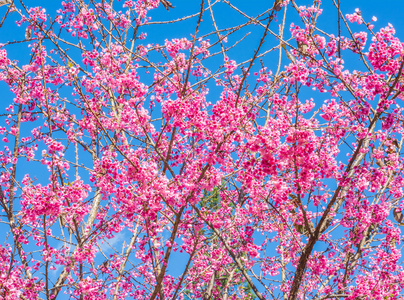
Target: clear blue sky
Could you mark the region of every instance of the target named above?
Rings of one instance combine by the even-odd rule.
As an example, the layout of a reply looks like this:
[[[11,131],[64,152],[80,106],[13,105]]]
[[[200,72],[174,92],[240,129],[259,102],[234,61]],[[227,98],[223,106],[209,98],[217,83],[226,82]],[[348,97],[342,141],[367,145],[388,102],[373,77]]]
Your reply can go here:
[[[360,9],[365,19],[370,21],[372,16],[376,16],[378,20],[375,24],[375,29],[386,26],[389,22],[394,26],[397,32],[397,36],[404,42],[404,1],[396,0],[385,1],[367,0],[341,0],[341,7],[344,14],[349,13],[353,13],[356,7]],[[171,0],[175,8],[168,11],[161,7],[150,14],[153,18],[152,21],[159,20],[168,20],[178,18],[189,14],[198,12],[200,1],[194,0]],[[146,42],[161,43],[166,39],[186,37],[189,38],[195,24],[195,19],[192,19],[189,24],[190,27],[182,25],[173,25],[171,30],[162,32],[156,27],[151,26],[147,29],[149,32],[149,36]],[[25,26],[18,28],[12,26],[12,22],[16,20],[18,16],[13,13],[0,30],[0,43],[5,43],[11,41],[23,40],[24,36]],[[336,11],[332,4],[332,0],[325,0],[323,3],[324,14],[328,17],[319,19],[319,25],[327,32],[337,32],[337,16]],[[274,1],[254,0],[231,0],[231,3],[247,13],[254,15],[254,11],[263,11],[272,5]],[[29,58],[26,43],[18,43],[6,48],[8,50],[10,58],[26,63]],[[43,6],[51,16],[55,16],[55,10],[60,8],[60,0],[54,0],[40,1],[38,0],[23,0],[27,6]],[[220,8],[216,20],[219,26],[229,26],[226,24],[239,22],[240,17],[237,13],[227,14],[220,14]],[[12,96],[8,90],[4,83],[0,83],[0,89],[2,92],[2,98],[0,102],[0,114],[5,112],[4,108],[12,102]],[[253,47],[249,48],[239,48],[232,58],[241,61],[251,57]],[[252,32],[246,43],[256,44],[260,34]],[[184,268],[181,262],[172,267],[172,271],[180,271]],[[31,170],[24,170],[19,168],[19,176],[22,176]],[[6,12],[6,5],[0,8],[0,17]],[[310,4],[310,1],[297,1],[298,5]],[[335,15],[329,15],[327,11],[331,9]],[[226,4],[220,3],[218,7],[223,6],[225,8]],[[208,14],[204,18],[209,23]],[[0,150],[4,146],[0,140]],[[252,30],[250,26],[248,30]]]

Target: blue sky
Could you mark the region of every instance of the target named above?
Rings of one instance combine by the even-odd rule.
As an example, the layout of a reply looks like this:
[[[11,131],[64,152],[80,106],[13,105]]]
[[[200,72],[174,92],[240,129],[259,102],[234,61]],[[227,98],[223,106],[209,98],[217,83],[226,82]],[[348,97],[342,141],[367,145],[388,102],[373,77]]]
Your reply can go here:
[[[354,12],[355,8],[359,8],[366,20],[370,20],[374,15],[378,20],[375,24],[375,29],[386,26],[389,22],[394,26],[400,39],[404,41],[404,18],[402,12],[404,8],[404,1],[377,1],[373,0],[363,1],[342,1],[341,7],[344,14]],[[179,25],[173,25],[170,30],[162,31],[156,26],[145,27],[148,32],[148,38],[145,42],[162,43],[167,39],[186,37],[190,38],[189,34],[192,32],[195,24],[195,18],[186,23]],[[171,0],[175,8],[168,11],[161,7],[150,14],[153,18],[152,21],[159,20],[168,20],[178,18],[191,13],[197,13],[199,10],[199,1]],[[13,13],[1,29],[0,34],[0,43],[5,43],[11,41],[18,41],[24,39],[24,28],[16,28],[12,23],[17,19],[17,15]],[[251,56],[254,48],[258,43],[262,30],[251,31],[251,26],[246,31],[252,32],[244,42],[252,47],[242,47],[237,49],[237,52],[231,52],[233,56],[231,58],[241,62]],[[322,28],[328,32],[337,33],[336,12],[332,5],[330,0],[325,0],[323,5],[324,13],[327,17],[320,18],[319,23]],[[273,1],[253,0],[249,1],[241,0],[233,0],[231,3],[247,13],[253,14],[257,11],[263,11],[272,5]],[[240,15],[234,12],[228,13],[227,6],[223,3],[219,3],[216,20],[218,23],[219,27],[240,22]],[[25,43],[18,43],[7,47],[10,58],[18,60],[22,63],[26,63],[29,58],[27,44]],[[54,11],[60,7],[60,1],[53,0],[41,1],[28,0],[23,2],[29,6],[42,6],[46,8],[49,14],[54,16]],[[1,83],[0,87],[3,96],[0,105],[0,114],[5,112],[4,108],[12,102],[12,96],[3,83]],[[174,274],[182,270],[184,265],[174,260],[175,264],[171,267]],[[23,176],[25,172],[31,171],[26,164],[26,170],[22,164],[23,168],[19,168],[19,176]],[[270,43],[275,40],[270,38],[264,48],[267,49],[277,45]],[[0,7],[0,15],[6,11],[6,6]],[[203,25],[200,32],[211,30]],[[207,14],[203,17],[209,25],[209,15]],[[297,1],[300,6],[310,1]],[[335,14],[330,16],[327,12],[330,8]],[[0,140],[0,148],[3,148],[2,142]],[[46,177],[41,179],[46,181],[47,176],[46,172]],[[41,178],[41,174],[36,177]],[[240,32],[239,36],[244,35]],[[112,242],[117,243],[116,239]],[[270,28],[276,31],[276,28]]]
[[[402,13],[404,6],[404,1],[396,0],[386,1],[366,0],[341,0],[341,8],[344,13],[352,13],[357,8],[361,9],[362,15],[369,20],[375,15],[378,19],[377,25],[383,27],[390,23],[396,28],[398,37],[404,37],[404,20]],[[161,6],[150,14],[152,21],[159,20],[168,20],[178,18],[199,11],[199,1],[171,0],[175,8],[167,11]],[[273,1],[257,0],[248,1],[242,0],[232,0],[231,3],[238,8],[247,13],[253,13],[259,11],[263,11],[272,5]],[[7,20],[0,33],[0,42],[4,43],[8,41],[19,40],[23,39],[24,35],[24,30],[12,29],[10,27],[10,21],[17,18],[16,14],[12,14],[10,19]],[[55,10],[61,8],[60,1],[51,1],[25,0],[24,3],[28,6],[39,6],[44,7],[51,16],[55,16]],[[326,12],[331,8],[334,12],[334,19],[327,12],[327,18],[323,20],[320,19],[320,24],[327,29],[336,28],[336,13],[331,0],[324,0],[322,6]],[[175,31],[155,32],[162,40],[166,39],[182,37],[189,34],[191,28],[184,26],[178,26]],[[219,14],[216,20],[219,26],[238,22],[240,17],[237,13],[231,13],[224,16]],[[13,56],[20,58],[22,52],[14,51]],[[311,1],[297,1],[297,5],[304,5]],[[7,6],[1,6],[0,12],[5,13]],[[226,7],[225,3],[218,3],[216,7]],[[204,18],[208,18],[207,13]]]

